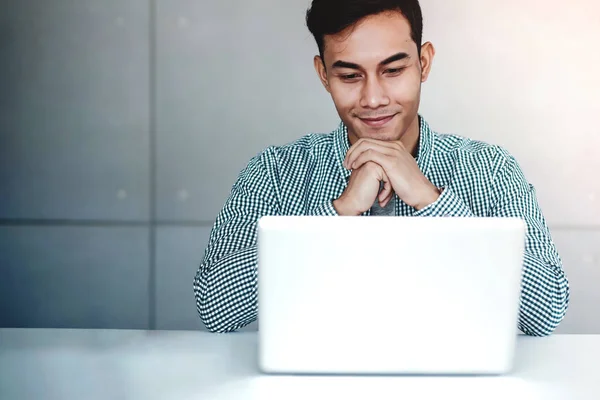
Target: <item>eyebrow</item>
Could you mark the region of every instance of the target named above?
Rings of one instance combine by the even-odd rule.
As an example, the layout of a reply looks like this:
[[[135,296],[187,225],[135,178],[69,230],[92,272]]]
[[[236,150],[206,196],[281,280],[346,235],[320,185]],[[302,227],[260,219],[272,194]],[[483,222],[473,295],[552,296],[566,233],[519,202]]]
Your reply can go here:
[[[380,67],[391,63],[397,61],[410,58],[410,55],[404,52],[399,52],[387,58],[379,63]],[[361,69],[361,66],[358,64],[340,60],[337,60],[332,66],[332,68],[340,68],[357,69]]]

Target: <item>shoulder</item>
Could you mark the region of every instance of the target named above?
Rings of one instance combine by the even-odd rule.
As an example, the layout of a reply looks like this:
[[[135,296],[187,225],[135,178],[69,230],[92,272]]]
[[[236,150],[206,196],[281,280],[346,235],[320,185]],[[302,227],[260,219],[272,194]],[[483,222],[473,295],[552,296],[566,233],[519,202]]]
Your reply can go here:
[[[494,164],[500,167],[509,164],[516,163],[514,156],[504,147],[500,145],[480,140],[473,139],[468,137],[456,134],[434,132],[434,152],[442,156],[446,155],[455,158],[477,159],[480,161]]]
[[[333,133],[309,133],[292,142],[281,145],[272,145],[265,148],[254,158],[258,158],[265,168],[273,167],[277,166],[281,167],[287,164],[306,163],[316,158],[320,158],[332,151],[334,139]]]
[[[434,156],[441,165],[452,165],[454,169],[459,169],[468,175],[488,179],[502,185],[526,188],[528,182],[520,164],[508,149],[500,145],[470,138],[462,135],[434,132]]]
[[[333,144],[333,133],[309,133],[292,142],[281,145],[273,145],[268,147],[263,151],[263,155],[267,157],[271,155],[276,155],[281,157],[292,156],[305,156],[312,155],[316,152],[331,148]]]
[[[291,142],[280,145],[271,145],[264,148],[257,154],[251,158],[246,166],[241,172],[242,176],[260,175],[270,170],[277,170],[287,165],[291,165],[299,163],[306,163],[312,159],[316,158],[320,158],[326,153],[332,151],[334,139],[334,132],[329,133],[309,133]]]

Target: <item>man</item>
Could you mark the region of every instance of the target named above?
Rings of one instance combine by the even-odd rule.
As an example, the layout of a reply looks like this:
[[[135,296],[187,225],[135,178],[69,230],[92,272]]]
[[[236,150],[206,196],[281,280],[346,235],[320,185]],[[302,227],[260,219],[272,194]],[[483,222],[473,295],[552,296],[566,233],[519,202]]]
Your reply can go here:
[[[518,326],[525,334],[540,336],[551,334],[564,317],[569,301],[569,286],[560,259],[537,201],[534,187],[525,178],[516,160],[503,148],[458,136],[435,133],[418,111],[422,84],[427,80],[435,53],[433,45],[428,42],[421,45],[422,17],[418,0],[314,0],[307,14],[307,24],[318,45],[319,55],[313,59],[318,77],[331,96],[341,120],[339,128],[327,135],[310,134],[286,146],[268,148],[252,159],[239,176],[223,208],[216,219],[205,254],[194,281],[197,308],[201,319],[208,329],[215,332],[234,331],[254,321],[257,315],[257,262],[256,229],[259,218],[265,215],[366,216],[370,215],[520,217],[527,222],[527,237]]]

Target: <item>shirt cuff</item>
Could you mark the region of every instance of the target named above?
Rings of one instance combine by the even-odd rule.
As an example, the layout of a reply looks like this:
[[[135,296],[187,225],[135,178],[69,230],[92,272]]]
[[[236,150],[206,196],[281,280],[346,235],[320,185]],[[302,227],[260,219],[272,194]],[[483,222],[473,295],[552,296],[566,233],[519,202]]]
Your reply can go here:
[[[309,211],[307,214],[309,216],[338,216],[338,214],[334,206],[333,205],[333,201],[329,201],[325,203],[314,209]]]
[[[462,199],[457,196],[452,190],[451,188],[445,187],[441,194],[435,202],[417,211],[413,214],[414,216],[429,217],[468,217],[473,216],[472,212]]]

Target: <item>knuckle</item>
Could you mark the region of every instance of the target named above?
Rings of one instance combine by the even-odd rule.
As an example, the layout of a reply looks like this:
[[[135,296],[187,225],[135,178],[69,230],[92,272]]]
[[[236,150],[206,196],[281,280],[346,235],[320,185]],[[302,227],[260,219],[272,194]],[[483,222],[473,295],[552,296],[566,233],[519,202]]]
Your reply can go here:
[[[376,171],[378,166],[374,162],[370,161],[367,161],[363,166],[364,169],[370,172],[372,172]]]
[[[376,174],[381,177],[385,176],[384,175],[384,172],[382,167],[378,164],[374,162],[369,162],[370,166],[370,171]]]
[[[372,162],[368,161],[369,162],[367,162],[362,166],[367,170],[371,170],[373,167]]]

